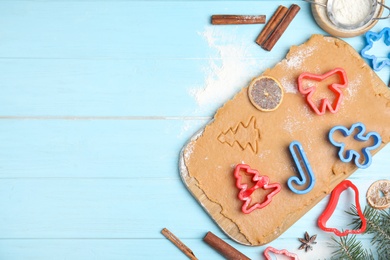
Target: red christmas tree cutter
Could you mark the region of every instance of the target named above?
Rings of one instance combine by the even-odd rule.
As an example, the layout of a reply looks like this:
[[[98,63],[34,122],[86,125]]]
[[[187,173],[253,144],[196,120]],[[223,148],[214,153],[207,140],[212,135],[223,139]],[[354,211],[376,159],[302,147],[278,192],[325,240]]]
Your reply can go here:
[[[244,202],[242,206],[242,212],[247,214],[251,212],[256,209],[260,209],[268,205],[272,201],[272,197],[276,195],[281,189],[281,185],[279,183],[275,183],[269,184],[269,177],[264,175],[260,175],[258,171],[254,169],[251,169],[249,165],[243,164],[238,164],[235,168],[234,175],[236,179],[236,185],[240,190],[239,195],[238,193],[238,198]],[[258,189],[273,190],[266,197],[262,202],[252,204],[252,200],[251,196],[253,192]],[[243,171],[247,176],[251,176],[251,180],[255,183],[252,187],[248,188],[248,184],[242,182],[242,178],[241,171]]]

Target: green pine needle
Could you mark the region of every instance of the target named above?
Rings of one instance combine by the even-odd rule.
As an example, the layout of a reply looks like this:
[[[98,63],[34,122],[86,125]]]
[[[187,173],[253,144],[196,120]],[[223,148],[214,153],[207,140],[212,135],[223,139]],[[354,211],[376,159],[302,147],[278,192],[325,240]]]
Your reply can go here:
[[[375,246],[378,257],[378,259],[390,259],[390,212],[385,210],[377,210],[370,207],[366,206],[363,213],[366,218],[367,222],[367,227],[365,233],[372,235],[371,244]],[[354,220],[351,224],[355,228],[359,228],[361,225],[361,221],[359,217],[355,206],[352,206],[348,214],[352,215]]]
[[[356,240],[356,235],[351,235],[353,236],[346,236],[340,237],[337,239],[333,237],[332,238],[332,239],[334,243],[330,246],[337,249],[336,250],[332,252],[332,256],[331,259],[350,260],[369,260],[374,259],[374,257],[371,252],[363,248],[363,247],[360,241]]]
[[[369,250],[365,249],[360,241],[357,239],[357,235],[340,237],[337,239],[332,237],[333,242],[330,246],[334,248],[331,259],[354,260],[369,260],[373,259],[386,260],[390,259],[390,210],[377,210],[370,207],[366,206],[363,213],[367,222],[367,226],[365,234],[371,235],[371,244],[375,247],[374,254]],[[362,223],[355,206],[353,205],[347,213],[352,216],[353,220],[350,225],[355,229],[359,229]]]

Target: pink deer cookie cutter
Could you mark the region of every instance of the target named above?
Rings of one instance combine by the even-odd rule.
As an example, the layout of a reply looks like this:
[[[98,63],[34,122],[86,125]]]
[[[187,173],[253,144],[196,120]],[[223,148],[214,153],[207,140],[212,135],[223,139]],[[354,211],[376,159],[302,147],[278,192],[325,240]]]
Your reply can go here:
[[[343,93],[341,89],[347,87],[348,81],[345,70],[341,68],[336,68],[326,73],[321,75],[314,74],[307,72],[302,73],[298,78],[298,89],[300,93],[306,95],[306,100],[309,105],[312,109],[317,115],[324,115],[327,109],[332,113],[336,113],[340,108],[343,96]],[[332,84],[328,85],[328,89],[333,92],[335,97],[333,102],[327,98],[320,99],[319,107],[313,99],[315,93],[317,89],[316,84],[334,75],[338,75],[340,81]],[[310,80],[316,82],[308,87],[304,87],[303,81]]]
[[[275,254],[276,255],[283,255],[287,257],[292,260],[299,260],[298,255],[295,254],[290,252],[285,249],[279,250],[273,247],[269,246],[265,249],[265,250],[263,254],[267,260],[271,260],[273,259],[269,253],[271,252]],[[283,259],[285,259],[284,257]]]

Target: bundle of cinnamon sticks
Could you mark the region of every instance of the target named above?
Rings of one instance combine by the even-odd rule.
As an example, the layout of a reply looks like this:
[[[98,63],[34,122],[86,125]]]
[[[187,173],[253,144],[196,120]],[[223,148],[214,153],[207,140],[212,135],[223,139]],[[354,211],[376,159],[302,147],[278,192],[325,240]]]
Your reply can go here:
[[[258,44],[264,49],[270,52],[299,11],[300,7],[295,4],[293,4],[288,8],[284,6],[280,5],[269,21],[268,21],[258,37],[257,36],[256,43]],[[264,24],[266,19],[266,15],[213,15],[211,18],[211,23],[214,25],[243,24]]]
[[[264,49],[270,52],[276,43],[280,38],[301,8],[297,4],[293,4],[288,8],[284,6],[280,5],[276,11],[260,33],[255,42],[260,45]]]

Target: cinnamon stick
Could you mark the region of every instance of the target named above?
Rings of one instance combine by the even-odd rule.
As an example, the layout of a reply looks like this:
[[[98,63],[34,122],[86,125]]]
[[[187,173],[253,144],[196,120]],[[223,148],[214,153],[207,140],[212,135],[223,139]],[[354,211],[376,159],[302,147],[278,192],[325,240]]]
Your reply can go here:
[[[211,19],[211,23],[214,25],[219,25],[238,24],[264,24],[266,19],[266,15],[212,15]]]
[[[198,260],[195,256],[192,250],[190,249],[183,243],[172,233],[167,229],[165,228],[163,228],[161,232],[164,236],[180,249],[189,259],[194,260]]]
[[[203,240],[212,247],[216,250],[227,259],[230,260],[250,260],[250,258],[249,258],[231,246],[227,243],[222,240],[211,232],[209,231],[206,235]]]
[[[288,8],[282,5],[280,5],[267,23],[259,35],[256,40],[256,43],[261,46],[274,30],[280,22],[284,17],[287,12]]]
[[[273,32],[271,34],[267,40],[261,45],[262,48],[268,51],[272,50],[272,49],[276,43],[280,38],[289,25],[300,10],[299,6],[295,4],[292,4],[289,8],[283,19],[280,22]]]

